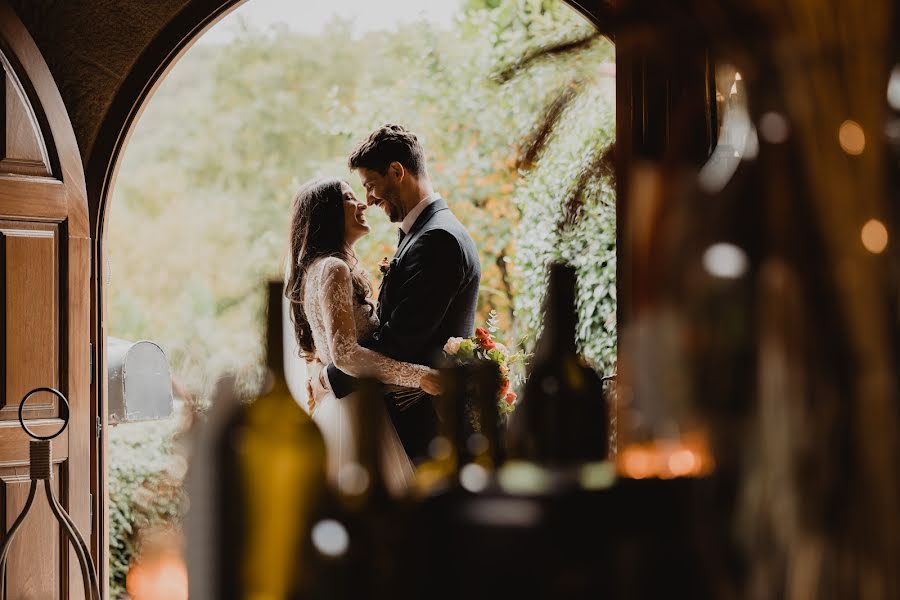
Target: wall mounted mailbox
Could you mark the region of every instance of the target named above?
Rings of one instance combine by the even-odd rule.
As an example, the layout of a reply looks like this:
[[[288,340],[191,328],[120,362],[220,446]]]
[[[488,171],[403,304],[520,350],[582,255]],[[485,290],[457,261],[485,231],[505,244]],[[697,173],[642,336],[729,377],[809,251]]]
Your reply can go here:
[[[171,376],[168,361],[162,349],[155,343],[145,340],[133,342],[109,336],[107,340],[108,385],[108,416],[110,426],[118,423],[164,419],[173,415],[173,400]]]

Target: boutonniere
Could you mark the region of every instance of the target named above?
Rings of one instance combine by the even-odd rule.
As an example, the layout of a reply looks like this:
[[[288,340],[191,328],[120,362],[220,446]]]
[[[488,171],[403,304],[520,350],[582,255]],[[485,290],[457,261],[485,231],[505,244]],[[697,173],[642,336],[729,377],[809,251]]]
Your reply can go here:
[[[396,257],[389,261],[385,256],[379,264],[379,269],[382,274],[382,278],[388,276],[391,270],[397,265],[399,261]]]

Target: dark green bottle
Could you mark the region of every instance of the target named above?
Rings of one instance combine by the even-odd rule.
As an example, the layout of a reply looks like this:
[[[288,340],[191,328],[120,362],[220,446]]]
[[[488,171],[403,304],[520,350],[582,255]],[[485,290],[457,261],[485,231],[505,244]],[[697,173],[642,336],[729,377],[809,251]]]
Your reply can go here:
[[[600,378],[578,353],[576,345],[576,274],[573,267],[553,262],[549,270],[549,286],[544,303],[543,325],[520,405],[511,418],[511,453],[515,458],[545,465],[568,466],[606,459],[608,451],[608,413]]]

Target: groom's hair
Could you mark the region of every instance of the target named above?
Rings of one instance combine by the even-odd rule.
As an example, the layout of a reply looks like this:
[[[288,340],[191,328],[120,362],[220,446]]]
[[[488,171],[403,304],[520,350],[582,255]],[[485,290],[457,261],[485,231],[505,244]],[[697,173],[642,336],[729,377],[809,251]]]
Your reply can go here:
[[[424,151],[415,134],[401,125],[393,124],[385,124],[369,134],[366,140],[360,142],[352,152],[348,160],[349,169],[354,170],[360,168],[364,168],[376,171],[382,175],[386,175],[389,165],[396,160],[406,169],[417,178],[425,169]]]

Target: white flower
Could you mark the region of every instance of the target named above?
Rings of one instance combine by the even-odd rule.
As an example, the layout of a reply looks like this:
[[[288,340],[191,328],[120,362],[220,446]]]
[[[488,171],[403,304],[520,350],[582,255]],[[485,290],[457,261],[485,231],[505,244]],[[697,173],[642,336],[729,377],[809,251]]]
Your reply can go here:
[[[451,355],[456,355],[459,350],[460,343],[462,342],[464,338],[458,337],[451,337],[446,343],[443,349],[446,354]]]

